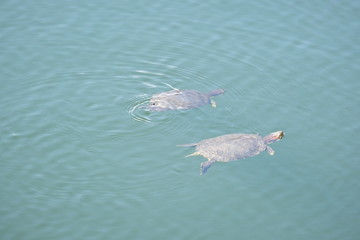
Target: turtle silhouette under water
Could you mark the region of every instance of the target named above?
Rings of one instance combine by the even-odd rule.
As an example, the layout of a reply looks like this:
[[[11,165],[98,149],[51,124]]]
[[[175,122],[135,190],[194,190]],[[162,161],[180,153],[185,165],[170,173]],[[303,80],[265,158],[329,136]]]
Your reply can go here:
[[[196,147],[196,152],[187,156],[187,157],[192,156],[201,155],[209,159],[208,161],[202,162],[201,165],[201,175],[206,173],[210,166],[216,162],[228,162],[250,157],[254,156],[266,150],[270,155],[274,155],[275,151],[267,145],[269,144],[278,141],[284,137],[284,131],[278,131],[270,134],[262,138],[259,134],[229,134],[203,140],[197,143],[185,145],[180,145],[178,146],[191,147]]]
[[[221,89],[217,89],[212,91],[208,93],[203,93],[199,91],[195,90],[183,90],[175,89],[170,91],[159,93],[152,96],[150,100],[150,104],[145,107],[148,111],[156,111],[161,112],[159,111],[176,110],[183,110],[196,108],[210,103],[213,107],[216,107],[216,103],[210,98],[224,93],[225,91]]]

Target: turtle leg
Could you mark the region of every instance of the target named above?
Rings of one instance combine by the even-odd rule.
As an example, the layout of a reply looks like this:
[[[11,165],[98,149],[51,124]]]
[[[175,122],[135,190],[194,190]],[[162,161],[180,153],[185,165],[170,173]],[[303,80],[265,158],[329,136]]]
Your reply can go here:
[[[271,147],[267,146],[266,151],[267,149],[268,154],[273,155],[275,154],[275,152]]]
[[[215,163],[217,161],[213,160],[209,160],[205,162],[202,162],[201,164],[201,168],[200,168],[201,170],[200,175],[202,175],[206,173],[209,167],[210,169],[211,165]]]
[[[198,152],[195,152],[191,154],[184,157],[188,157],[200,155]]]
[[[216,108],[216,102],[214,100],[210,99],[211,105],[212,107]]]

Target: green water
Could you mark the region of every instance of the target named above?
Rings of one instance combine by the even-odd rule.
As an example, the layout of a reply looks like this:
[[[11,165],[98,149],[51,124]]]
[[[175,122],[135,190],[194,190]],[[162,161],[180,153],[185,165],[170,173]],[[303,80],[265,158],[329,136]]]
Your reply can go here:
[[[1,74],[0,111],[0,238],[4,240],[77,239],[266,239],[282,240],[313,239],[356,240],[360,235],[359,177],[360,92],[360,25],[358,1],[235,1],[47,1],[15,1],[5,0],[0,3],[0,68]],[[264,153],[252,158],[229,163],[217,163],[203,176],[199,175],[200,163],[206,160],[200,156],[184,158],[195,150],[175,146],[230,133],[259,133],[263,135],[282,129],[287,137],[271,146],[277,153],[273,156]],[[139,107],[147,102],[152,94],[170,90],[169,85],[182,89],[194,89],[206,92],[218,88],[226,89],[226,94],[214,98],[218,108],[208,106],[188,111],[149,112]]]

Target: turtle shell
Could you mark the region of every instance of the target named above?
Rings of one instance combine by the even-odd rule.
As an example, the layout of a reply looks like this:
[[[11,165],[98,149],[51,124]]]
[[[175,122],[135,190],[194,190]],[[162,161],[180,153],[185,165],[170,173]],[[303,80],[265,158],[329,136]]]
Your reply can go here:
[[[155,111],[178,110],[182,110],[196,108],[211,103],[210,96],[195,90],[174,90],[165,92],[153,95],[150,100],[149,110]]]
[[[221,162],[227,162],[254,156],[267,149],[267,144],[263,141],[262,137],[256,134],[229,134],[225,135],[200,141],[196,146],[196,153],[205,157],[209,159]]]

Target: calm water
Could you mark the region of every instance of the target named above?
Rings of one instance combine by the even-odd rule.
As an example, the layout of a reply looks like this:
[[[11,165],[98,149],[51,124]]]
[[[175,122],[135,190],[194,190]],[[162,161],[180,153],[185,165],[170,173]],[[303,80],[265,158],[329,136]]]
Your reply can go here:
[[[1,74],[0,103],[0,193],[0,239],[208,239],[270,239],[278,240],[315,239],[354,240],[360,237],[360,175],[359,148],[360,120],[360,66],[360,1],[302,1],[295,4],[288,1],[124,1],[5,1],[0,2],[0,66]],[[175,146],[229,133],[256,133],[267,134],[277,130],[284,130],[287,137],[271,146],[277,152],[273,157],[263,153],[250,159],[229,163],[216,163],[203,177],[198,174],[203,157],[183,158],[194,150]],[[169,85],[177,88],[207,91],[217,88],[227,89],[226,94],[214,98],[218,108],[204,107],[189,111],[153,113],[140,108],[152,94],[170,90]]]

